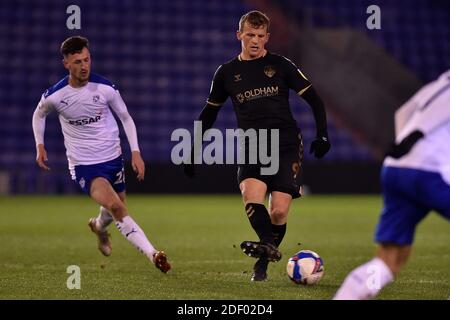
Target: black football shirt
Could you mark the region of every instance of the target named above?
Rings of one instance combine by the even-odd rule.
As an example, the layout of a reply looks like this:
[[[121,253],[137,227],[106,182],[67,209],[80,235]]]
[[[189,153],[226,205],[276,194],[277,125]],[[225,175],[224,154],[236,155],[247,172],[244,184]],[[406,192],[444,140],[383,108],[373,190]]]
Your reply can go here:
[[[298,144],[299,129],[290,109],[289,100],[289,88],[301,95],[311,84],[298,68],[289,60],[283,56],[267,52],[265,56],[252,60],[241,60],[240,56],[220,66],[215,73],[209,96],[207,102],[212,105],[221,106],[230,96],[237,117],[238,127],[245,130],[250,129],[279,129],[280,137],[280,146],[294,144]]]

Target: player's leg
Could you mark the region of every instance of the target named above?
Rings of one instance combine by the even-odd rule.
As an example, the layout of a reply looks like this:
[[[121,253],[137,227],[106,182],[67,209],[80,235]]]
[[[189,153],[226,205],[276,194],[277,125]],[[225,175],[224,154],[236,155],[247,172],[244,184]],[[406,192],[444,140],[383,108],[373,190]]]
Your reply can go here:
[[[411,253],[412,245],[399,245],[392,243],[381,243],[378,247],[376,256],[383,261],[390,270],[395,277],[404,265],[406,264]]]
[[[239,186],[240,188],[247,216],[252,227],[258,236],[261,242],[273,243],[273,238],[270,227],[270,217],[264,204],[265,196],[267,189],[267,187],[265,183],[259,180],[252,178],[248,178],[241,182]]]
[[[288,213],[291,201],[292,201],[292,196],[288,194],[280,192],[272,192],[269,199],[269,212],[271,220],[272,233],[274,237],[274,242],[277,248],[280,245],[283,239],[286,232],[287,218]],[[267,279],[267,272],[269,261],[263,257],[258,259],[254,266],[253,270],[252,281],[262,281]]]
[[[396,224],[393,220],[389,220],[387,223],[399,230],[406,236],[400,238],[399,244],[386,241],[393,238],[392,236],[383,236],[383,231],[380,229],[388,229],[381,222],[378,228],[379,246],[377,252],[377,257],[381,259],[389,268],[394,275],[398,274],[399,272],[407,262],[411,252],[415,227],[423,219],[430,209],[434,210],[445,217],[450,220],[450,186],[444,181],[439,173],[411,170],[406,169],[409,175],[413,174],[413,178],[418,184],[414,187],[415,191],[419,196],[414,197],[414,194],[410,194],[410,199],[407,205],[414,204],[408,211],[408,217],[402,217],[401,224]],[[398,235],[393,237],[399,239]],[[387,220],[386,216],[383,220]]]
[[[410,254],[416,226],[429,212],[429,208],[421,199],[418,185],[427,182],[420,179],[416,170],[393,168],[383,168],[382,178],[384,205],[380,220],[377,226],[375,241],[380,244],[376,257],[350,272],[334,297],[337,300],[360,300],[373,298],[379,293],[381,289],[393,281],[395,276],[406,262]]]
[[[285,147],[280,153],[279,170],[275,175],[265,178],[267,182],[267,187],[271,193],[269,201],[269,207],[270,227],[273,239],[273,243],[279,253],[279,257],[281,257],[281,252],[279,252],[278,247],[282,240],[286,231],[287,216],[292,199],[300,196],[299,177],[302,150],[300,142],[299,146],[293,146]],[[252,280],[265,280],[267,276],[268,261],[262,257],[255,263],[253,276]]]
[[[171,266],[167,259],[167,254],[163,251],[157,251],[157,252],[153,254],[153,262],[157,268],[161,270],[163,272],[168,272],[171,268]],[[117,193],[122,202],[126,205],[126,194],[125,190]]]
[[[287,226],[287,221],[289,210],[292,200],[292,195],[282,192],[277,191],[273,191],[270,196],[269,201],[269,212],[271,220],[272,226],[272,232],[274,236],[275,244],[278,247],[281,243],[285,235]]]
[[[112,245],[110,240],[110,236],[107,230],[107,228],[113,220],[112,216],[106,208],[100,205],[100,212],[98,216],[90,219],[88,224],[92,232],[96,234],[98,241],[98,248],[104,256],[109,256],[112,251]]]
[[[110,235],[107,231],[107,227],[114,221],[112,214],[104,207],[100,206],[100,211],[98,216],[90,219],[88,224],[92,232],[96,234],[98,239],[98,247],[101,253],[106,256],[110,255],[112,251],[112,245],[110,239]],[[120,199],[125,204],[125,191],[117,193]]]
[[[241,245],[241,247],[246,254],[258,259],[254,266],[251,281],[264,281],[267,277],[267,266],[270,261],[278,261],[281,257],[281,253],[277,250],[272,232],[272,226],[269,213],[264,205],[265,196],[267,191],[267,185],[263,182],[257,179],[251,178],[247,178],[240,183],[240,187],[247,215],[252,226],[259,238],[261,243],[264,243],[264,245],[249,241],[244,241]]]
[[[412,246],[410,245],[400,245],[393,243],[383,243],[378,246],[376,257],[352,271],[346,278],[344,282],[334,298],[336,300],[366,300],[375,297],[380,291],[384,287],[393,281],[395,277],[401,269],[406,263],[410,255]]]
[[[247,216],[250,222],[252,227],[258,235],[260,242],[272,246],[275,244],[272,233],[270,216],[264,204],[265,196],[267,189],[267,185],[263,182],[257,179],[251,178],[247,178],[240,183],[240,187]]]
[[[150,242],[143,231],[139,226],[132,218],[129,214],[125,204],[113,188],[108,180],[102,177],[97,177],[91,182],[90,193],[91,198],[104,207],[111,213],[115,220],[115,224],[118,229],[130,243],[132,243],[138,250],[149,258],[153,263],[155,259],[155,256],[158,252]],[[169,271],[167,270],[160,269],[164,272]],[[122,194],[123,198],[124,201],[124,194]]]
[[[112,248],[109,235],[107,231],[107,227],[113,220],[111,213],[104,206],[100,206],[99,215],[90,219],[88,225],[93,233],[96,234],[98,241],[98,248],[103,255],[108,256],[111,254]],[[118,160],[108,161],[109,162],[90,165],[79,165],[75,166],[73,172],[71,169],[72,179],[75,180],[83,192],[90,195],[90,188],[93,177],[103,174],[106,167]]]
[[[292,200],[301,197],[301,166],[303,147],[302,149],[301,139],[298,146],[290,146],[283,149],[281,153],[278,172],[273,178],[270,197],[269,200],[269,209],[272,225],[272,231],[274,235],[277,247],[280,245],[286,232],[288,214]]]
[[[113,221],[114,220],[112,215],[105,207],[101,206],[100,205],[99,211],[99,215],[95,218],[92,219],[95,221],[96,228],[102,231],[106,231],[108,227]]]

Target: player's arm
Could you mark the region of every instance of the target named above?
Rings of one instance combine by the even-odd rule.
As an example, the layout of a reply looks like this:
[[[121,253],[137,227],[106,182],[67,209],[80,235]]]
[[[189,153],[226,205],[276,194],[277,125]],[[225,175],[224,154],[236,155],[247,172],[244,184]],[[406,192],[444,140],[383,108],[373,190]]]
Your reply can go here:
[[[395,121],[395,134],[398,135],[402,130],[411,118],[416,110],[418,106],[418,105],[415,100],[415,97],[412,97],[406,102],[395,112],[395,117],[394,115]]]
[[[316,126],[316,138],[311,144],[310,149],[310,153],[314,153],[316,158],[322,158],[329,150],[331,146],[328,138],[326,113],[323,101],[317,93],[311,83],[295,64],[294,64],[289,60],[283,57],[283,66],[285,70],[286,78],[288,86],[292,89],[308,103],[312,110]]]
[[[140,182],[144,179],[145,175],[145,164],[141,156],[139,147],[138,142],[137,132],[135,124],[132,118],[127,109],[126,105],[123,100],[120,93],[115,89],[110,100],[109,99],[109,104],[120,120],[122,124],[129,143],[132,154],[132,166],[133,170],[137,173],[137,178]]]
[[[397,138],[397,143],[391,145],[386,155],[396,158],[399,158],[407,154],[417,142],[431,132],[450,122],[449,102],[450,100],[450,83],[441,88],[422,105],[417,105],[415,112],[404,126]]]
[[[221,105],[216,104],[212,104],[212,103],[208,101],[202,110],[198,117],[198,121],[202,121],[202,134],[203,136],[204,132],[211,128],[215,122],[217,118],[219,112],[221,108]]]
[[[44,135],[45,131],[46,119],[47,115],[52,111],[52,106],[49,100],[44,97],[43,95],[33,114],[32,121],[32,125],[36,146],[36,161],[39,167],[47,171],[51,169],[46,165],[46,161],[48,161],[47,152],[44,145]]]
[[[211,86],[210,93],[208,98],[206,104],[202,110],[198,118],[199,121],[202,121],[202,136],[205,131],[211,128],[215,122],[218,114],[222,106],[228,98],[228,94],[225,88],[224,79],[224,75],[223,66],[219,66],[215,73]]]
[[[202,121],[202,132],[194,132],[194,142],[197,139],[199,134],[202,138],[205,132],[212,127],[216,120],[219,112],[222,106],[225,102],[228,97],[224,84],[223,66],[219,66],[215,73],[212,83],[209,96],[206,103],[198,117],[198,121]],[[194,144],[191,149],[191,153],[188,158],[190,163],[184,163],[184,172],[188,177],[193,178],[195,174],[194,163],[194,158],[201,155],[195,153]]]
[[[328,136],[327,127],[326,114],[324,105],[321,99],[313,87],[310,84],[300,96],[309,104],[312,109],[316,125],[316,136],[315,140],[311,143],[310,152],[314,154],[317,158],[322,158],[329,150],[331,146],[329,140]]]

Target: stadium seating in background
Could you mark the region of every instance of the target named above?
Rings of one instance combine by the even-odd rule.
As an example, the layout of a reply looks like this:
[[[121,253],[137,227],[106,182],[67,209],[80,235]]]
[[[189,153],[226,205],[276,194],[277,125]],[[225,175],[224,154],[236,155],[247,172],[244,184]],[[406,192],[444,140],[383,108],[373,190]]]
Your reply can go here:
[[[167,2],[157,1],[99,1],[77,0],[82,16],[81,31],[66,29],[66,9],[70,1],[48,0],[35,1],[19,0],[4,0],[0,4],[0,104],[2,115],[0,150],[0,173],[8,172],[9,192],[74,192],[77,187],[69,183],[65,151],[58,121],[54,114],[48,117],[46,132],[46,143],[53,172],[50,177],[44,177],[34,164],[35,150],[30,118],[43,91],[65,75],[59,52],[59,45],[68,36],[80,34],[90,39],[93,62],[92,69],[116,83],[136,122],[143,158],[153,163],[170,164],[170,152],[173,145],[170,141],[172,130],[182,127],[189,128],[203,106],[209,91],[211,78],[218,65],[234,57],[241,50],[235,34],[239,17],[248,10],[262,8],[261,1],[175,0]],[[443,66],[449,66],[449,9],[445,12],[438,1],[390,1],[383,8],[383,30],[366,32],[370,38],[423,80],[429,80],[441,72]],[[341,26],[365,29],[365,1],[286,0],[281,2],[263,1],[274,5],[289,19],[298,19],[317,28]],[[371,147],[363,144],[331,114],[329,118],[329,132],[333,142],[333,149],[327,157],[327,161],[376,161]],[[306,141],[311,141],[315,131],[313,118],[307,106],[294,95],[291,99],[295,115]],[[229,100],[218,118],[217,128],[235,128],[235,117]],[[284,39],[273,39],[275,48]],[[124,150],[128,151],[127,139],[123,139]],[[308,155],[306,161],[315,162]]]

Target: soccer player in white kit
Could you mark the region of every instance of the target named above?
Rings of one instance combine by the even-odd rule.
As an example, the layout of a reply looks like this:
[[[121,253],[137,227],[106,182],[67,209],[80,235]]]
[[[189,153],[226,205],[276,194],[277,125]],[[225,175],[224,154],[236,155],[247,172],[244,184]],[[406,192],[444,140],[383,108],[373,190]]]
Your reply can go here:
[[[154,248],[142,230],[129,214],[125,202],[125,183],[124,168],[119,136],[119,129],[110,108],[114,111],[122,123],[132,152],[132,166],[140,182],[144,179],[145,165],[139,150],[136,127],[119,92],[111,82],[104,78],[90,72],[91,64],[88,39],[77,36],[66,39],[61,46],[64,66],[70,74],[45,91],[33,115],[32,125],[37,148],[37,163],[43,170],[50,170],[46,163],[47,153],[44,144],[45,121],[48,114],[55,110],[58,114],[64,138],[70,173],[84,192],[100,205],[100,212],[98,217],[90,219],[89,226],[98,238],[98,247],[102,254],[108,257],[111,253],[111,245],[107,231],[108,225],[114,220],[117,227],[127,240],[152,261],[158,269],[165,273],[171,268],[165,253]]]
[[[333,299],[338,300],[355,300],[370,299],[377,295],[382,288],[394,280],[394,277],[406,263],[410,255],[416,226],[432,209],[450,221],[450,69],[436,80],[428,84],[421,89],[395,113],[396,144],[392,145],[383,164],[382,173],[382,180],[384,207],[376,231],[375,240],[379,244],[376,257],[372,260],[353,270],[346,278]]]

